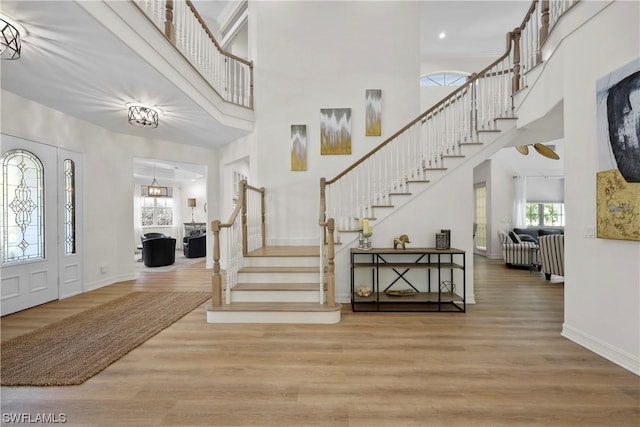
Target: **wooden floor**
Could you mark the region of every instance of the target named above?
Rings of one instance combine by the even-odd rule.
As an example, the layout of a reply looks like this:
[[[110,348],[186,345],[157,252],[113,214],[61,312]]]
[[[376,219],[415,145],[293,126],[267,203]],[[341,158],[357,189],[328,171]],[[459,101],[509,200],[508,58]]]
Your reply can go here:
[[[10,414],[63,414],[69,426],[446,426],[640,426],[640,378],[560,336],[563,317],[563,283],[558,281],[545,281],[542,273],[506,269],[502,262],[475,257],[476,305],[467,305],[468,313],[351,313],[346,303],[341,323],[334,325],[213,325],[205,323],[205,312],[202,306],[78,387],[1,387],[3,426]],[[172,273],[143,273],[137,281],[125,282],[5,317],[0,321],[3,341],[134,290],[210,290],[210,271],[204,270],[204,261]]]

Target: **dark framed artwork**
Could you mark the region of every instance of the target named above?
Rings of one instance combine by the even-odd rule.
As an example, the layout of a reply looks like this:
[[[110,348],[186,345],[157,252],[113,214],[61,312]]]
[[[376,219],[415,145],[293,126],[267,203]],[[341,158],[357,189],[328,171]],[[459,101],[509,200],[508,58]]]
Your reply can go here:
[[[321,109],[320,128],[321,135],[320,142],[322,155],[344,154],[351,154],[351,108],[334,108],[332,109]]]
[[[640,240],[640,58],[599,79],[596,84],[599,167],[596,178],[597,184],[597,237],[609,239]]]

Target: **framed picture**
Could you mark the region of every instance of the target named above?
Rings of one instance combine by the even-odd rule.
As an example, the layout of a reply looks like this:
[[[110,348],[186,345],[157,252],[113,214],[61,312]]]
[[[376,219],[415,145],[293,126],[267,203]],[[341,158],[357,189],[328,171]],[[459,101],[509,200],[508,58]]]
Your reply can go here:
[[[338,109],[321,109],[320,129],[321,133],[321,155],[344,154],[351,154],[351,108],[340,108]]]
[[[307,171],[307,125],[291,125],[291,171]]]
[[[381,136],[381,98],[382,94],[380,89],[367,89],[366,94],[365,109],[366,113],[365,134],[367,136]]]
[[[599,171],[596,176],[597,192],[597,238],[640,241],[640,223],[637,219],[640,211],[640,126],[640,58],[598,79],[596,83],[597,119],[599,159]]]

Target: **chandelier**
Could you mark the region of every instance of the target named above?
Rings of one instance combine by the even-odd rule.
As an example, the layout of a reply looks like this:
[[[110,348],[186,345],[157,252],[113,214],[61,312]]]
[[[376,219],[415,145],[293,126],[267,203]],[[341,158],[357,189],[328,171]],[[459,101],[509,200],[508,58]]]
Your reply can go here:
[[[21,52],[21,29],[24,36],[25,31],[15,22],[3,14],[0,14],[0,27],[1,31],[0,46],[0,58],[5,59],[19,59]]]
[[[142,192],[142,196],[149,197],[170,197],[169,187],[160,186],[155,177],[156,173],[156,165],[154,161],[154,176],[151,185],[147,186],[142,186],[141,188]]]
[[[136,126],[157,128],[158,124],[159,110],[156,108],[144,105],[138,104],[128,104],[128,119],[129,123]]]

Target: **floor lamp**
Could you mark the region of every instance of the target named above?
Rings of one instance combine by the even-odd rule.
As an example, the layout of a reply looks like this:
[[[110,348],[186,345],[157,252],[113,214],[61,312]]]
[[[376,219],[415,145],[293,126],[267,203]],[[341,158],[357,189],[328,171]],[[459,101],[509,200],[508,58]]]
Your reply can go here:
[[[194,218],[194,209],[196,206],[196,198],[188,198],[188,206],[191,207],[192,213],[192,223],[195,223]]]

